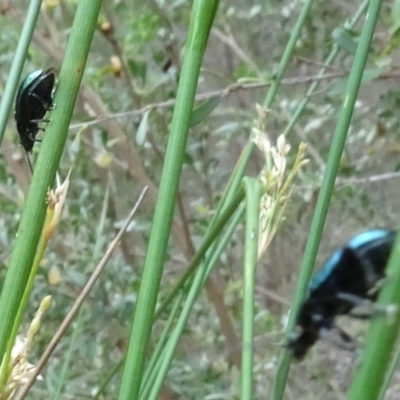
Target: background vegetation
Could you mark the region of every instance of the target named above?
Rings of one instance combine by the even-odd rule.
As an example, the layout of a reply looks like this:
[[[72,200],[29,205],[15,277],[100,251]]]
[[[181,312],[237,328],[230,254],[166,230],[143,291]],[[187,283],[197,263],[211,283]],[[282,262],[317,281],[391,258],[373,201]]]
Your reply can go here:
[[[37,276],[21,332],[26,330],[44,296],[51,293],[54,303],[45,313],[30,356],[32,363],[43,351],[139,196],[145,184],[151,189],[72,328],[66,334],[32,392],[32,398],[54,398],[66,357],[70,356],[60,398],[92,398],[112,368],[120,361],[126,350],[136,301],[165,153],[191,11],[191,2],[119,1],[103,3],[98,29],[95,33],[59,172],[63,178],[74,165],[63,219],[49,246]],[[226,184],[250,136],[256,113],[256,103],[262,103],[300,12],[303,2],[282,0],[256,1],[247,0],[221,1],[209,37],[197,89],[199,100],[209,100],[210,115],[201,112],[198,123],[190,131],[159,299],[164,299],[187,267],[194,249],[199,247]],[[282,347],[284,329],[332,137],[364,19],[345,32],[342,25],[360,9],[360,1],[314,1],[281,86],[267,116],[267,131],[273,143],[286,130],[291,117],[312,83],[317,80],[321,83],[286,138],[293,148],[306,141],[308,165],[301,170],[286,213],[286,220],[258,265],[255,295],[255,319],[254,398],[266,399],[276,372],[277,357]],[[398,197],[400,105],[398,37],[400,2],[383,2],[359,97],[355,108],[321,244],[317,265],[356,232],[371,227],[397,227],[400,208]],[[244,225],[240,225],[222,254],[191,313],[160,395],[164,399],[232,399],[240,397],[239,370],[242,320]],[[288,399],[338,399],[346,393],[358,356],[324,341],[316,346],[302,364],[291,367],[286,395]],[[13,119],[10,115],[0,160],[0,239],[1,274],[4,278],[31,177],[24,154],[16,145],[19,140]],[[44,3],[25,64],[23,76],[38,68],[60,67],[76,7],[75,2],[58,0]],[[27,8],[26,1],[1,2],[0,87],[4,87]],[[256,176],[264,165],[264,155],[254,152],[246,174]],[[117,398],[121,377],[120,371],[109,382],[103,398]],[[321,78],[316,76],[333,45],[339,46],[338,55]],[[396,372],[386,398],[396,398],[400,377]],[[154,326],[154,338],[159,335],[169,315],[163,315]],[[41,149],[35,145],[33,160]],[[354,323],[355,333],[361,328]]]

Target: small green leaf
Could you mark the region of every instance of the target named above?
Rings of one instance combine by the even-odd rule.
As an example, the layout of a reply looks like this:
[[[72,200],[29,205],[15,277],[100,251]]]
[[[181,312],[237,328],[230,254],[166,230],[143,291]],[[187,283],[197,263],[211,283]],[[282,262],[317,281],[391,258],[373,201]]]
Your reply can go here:
[[[147,66],[146,62],[142,61],[135,60],[129,59],[128,61],[128,65],[130,70],[132,74],[135,78],[141,78],[142,82],[146,81],[147,70]]]
[[[400,0],[394,0],[393,3],[391,11],[391,21],[392,27],[391,27],[393,31],[397,31],[400,26]]]
[[[148,127],[148,118],[150,111],[150,110],[145,112],[138,128],[136,136],[136,144],[139,146],[143,146],[144,143],[147,135]]]
[[[73,282],[79,285],[83,286],[86,282],[87,279],[86,278],[85,274],[77,270],[73,269],[67,269],[67,274]]]
[[[191,166],[194,164],[194,160],[191,155],[187,152],[186,151],[184,158],[184,164]]]
[[[333,30],[332,35],[333,40],[337,43],[340,48],[348,52],[349,53],[354,55],[356,51],[357,47],[357,45],[355,41],[354,41],[350,31],[345,29],[342,27],[338,27]]]
[[[216,108],[219,103],[221,99],[221,96],[217,95],[212,97],[206,101],[201,104],[192,111],[190,122],[190,127],[192,127],[200,123],[207,118],[210,113]]]
[[[395,46],[399,47],[400,43],[400,25],[399,25],[394,29],[392,29],[391,38],[391,40],[388,48],[389,52],[388,51],[389,55],[393,48]]]

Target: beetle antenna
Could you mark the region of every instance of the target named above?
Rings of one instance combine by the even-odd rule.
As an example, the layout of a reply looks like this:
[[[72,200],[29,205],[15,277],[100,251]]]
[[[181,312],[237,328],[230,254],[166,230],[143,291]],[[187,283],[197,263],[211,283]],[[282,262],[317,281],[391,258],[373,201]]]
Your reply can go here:
[[[31,162],[29,156],[28,152],[25,150],[26,155],[28,163],[31,173],[32,174],[33,174],[33,170]]]

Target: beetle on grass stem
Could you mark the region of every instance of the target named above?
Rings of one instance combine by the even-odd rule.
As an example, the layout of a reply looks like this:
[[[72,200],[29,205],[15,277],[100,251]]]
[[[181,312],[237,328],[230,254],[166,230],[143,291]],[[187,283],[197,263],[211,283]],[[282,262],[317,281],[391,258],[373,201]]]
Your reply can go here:
[[[47,123],[50,121],[44,119],[45,114],[53,107],[53,89],[55,81],[55,75],[52,68],[45,70],[38,70],[31,73],[24,79],[19,88],[16,99],[15,108],[15,118],[18,132],[20,136],[20,142],[27,154],[31,151],[36,140],[36,136],[39,131],[45,129],[38,126],[40,122]]]

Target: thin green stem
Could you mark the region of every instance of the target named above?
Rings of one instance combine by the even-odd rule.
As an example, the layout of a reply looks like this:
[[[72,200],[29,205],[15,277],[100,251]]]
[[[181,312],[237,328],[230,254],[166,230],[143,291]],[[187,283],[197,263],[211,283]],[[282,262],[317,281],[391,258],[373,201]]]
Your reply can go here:
[[[398,363],[400,356],[400,342],[398,337],[395,350],[391,359],[390,365],[388,367],[385,376],[384,380],[381,386],[379,396],[378,394],[377,400],[384,400],[386,391],[389,386],[391,380],[395,371],[396,371],[398,364]]]
[[[160,361],[163,357],[163,353],[168,337],[167,337],[170,333],[176,320],[178,312],[181,306],[183,297],[183,292],[181,291],[176,299],[172,309],[165,327],[159,339],[156,347],[152,355],[152,357],[146,369],[143,380],[143,383],[140,394],[140,399],[147,400],[151,389],[154,385],[154,382],[159,371],[161,365]]]
[[[182,289],[189,278],[191,277],[201,261],[215,240],[240,204],[244,197],[244,190],[239,190],[232,198],[232,200],[226,207],[222,213],[207,233],[200,247],[197,251],[181,278],[169,295],[164,300],[157,311],[154,319],[156,319],[164,312],[167,307],[176,296],[178,292]]]
[[[276,72],[275,72],[271,82],[271,85],[269,89],[266,97],[264,101],[264,106],[269,108],[274,100],[284,74],[288,65],[291,60],[293,52],[295,48],[302,29],[308,15],[315,0],[306,0],[299,16],[293,29],[287,45]]]
[[[245,242],[244,266],[243,275],[244,279],[243,292],[243,328],[242,343],[241,400],[253,400],[253,363],[254,309],[255,277],[258,260],[259,213],[260,209],[260,200],[262,187],[260,181],[250,178],[244,178],[244,185],[246,196],[246,219]]]
[[[296,109],[292,117],[284,130],[283,135],[288,135],[292,130],[305,108],[308,103],[310,97],[321,83],[317,78],[310,86],[307,91],[303,99],[299,104]],[[344,25],[349,29],[353,28],[358,21],[364,13],[368,5],[369,0],[365,0],[358,10],[349,23]],[[326,66],[330,65],[337,55],[339,51],[339,46],[335,43],[329,55],[324,63]],[[316,77],[322,76],[326,71],[327,67],[322,67]]]
[[[167,369],[171,362],[174,352],[185,327],[188,317],[198,296],[215,264],[216,264],[235,230],[243,215],[244,208],[240,201],[235,206],[236,212],[229,211],[232,219],[228,225],[225,233],[219,240],[214,249],[210,253],[204,262],[199,268],[190,285],[187,284],[182,290],[180,295],[175,299],[174,307],[181,303],[181,297],[188,291],[189,293],[186,299],[181,313],[173,331],[164,347],[163,354],[157,359],[157,363],[155,369],[157,373],[154,377],[153,371],[151,371],[152,379],[152,387],[153,388],[152,396],[156,396],[159,388],[167,372]],[[144,395],[140,398],[148,400],[150,397]],[[227,209],[223,211],[225,213],[230,210]],[[222,226],[226,225],[225,221]],[[216,225],[212,228],[215,229]]]
[[[2,142],[5,129],[13,102],[21,73],[31,40],[36,24],[42,2],[42,0],[30,0],[28,10],[15,53],[2,97],[0,105],[0,143]]]

